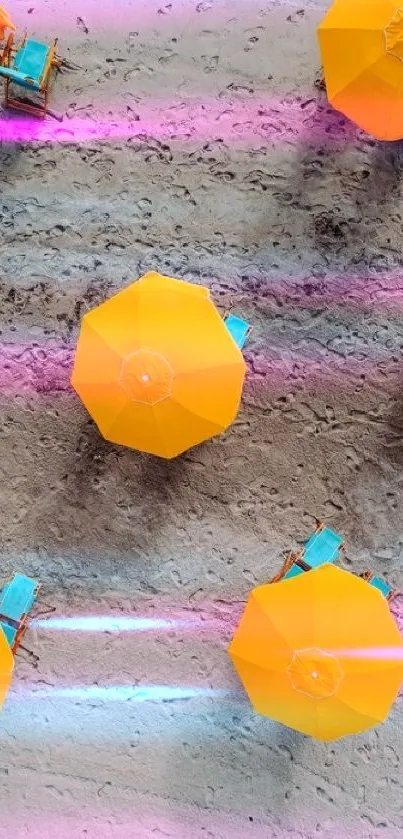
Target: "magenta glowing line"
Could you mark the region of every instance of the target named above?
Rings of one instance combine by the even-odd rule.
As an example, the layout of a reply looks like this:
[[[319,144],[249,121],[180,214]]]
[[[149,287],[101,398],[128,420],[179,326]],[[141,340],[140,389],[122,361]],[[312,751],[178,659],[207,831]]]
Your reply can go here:
[[[116,142],[150,143],[152,139],[182,143],[211,141],[266,148],[268,144],[294,144],[299,138],[309,145],[322,141],[328,144],[345,142],[348,137],[357,135],[357,130],[332,111],[325,111],[318,116],[317,105],[314,99],[259,99],[255,97],[221,99],[191,99],[175,102],[164,101],[130,104],[136,118],[127,120],[119,112],[112,116],[86,117],[66,116],[61,124],[50,119],[42,120],[5,115],[0,121],[0,140],[4,143],[71,143]]]
[[[53,342],[49,342],[42,345],[0,345],[0,392],[17,393],[63,393],[71,390],[70,377],[73,363],[74,349],[63,345],[58,345]]]
[[[218,621],[210,620],[204,620],[200,617],[194,618],[173,618],[169,619],[139,616],[117,615],[94,615],[92,616],[79,616],[44,618],[45,619],[35,618],[30,621],[30,627],[43,631],[58,632],[105,633],[119,633],[169,632],[181,630],[199,631],[217,628]]]
[[[326,276],[326,278],[308,276],[298,281],[293,281],[289,279],[261,278],[259,294],[269,301],[273,298],[281,302],[284,311],[297,308],[304,309],[327,310],[331,307],[360,311],[369,311],[390,309],[398,311],[403,311],[403,283],[401,275],[382,276],[382,285],[379,281],[379,277],[368,275],[361,277],[357,277],[353,275],[341,276]]]
[[[62,687],[57,686],[18,690],[9,694],[12,699],[25,701],[40,700],[51,698],[69,700],[76,702],[90,702],[94,701],[107,702],[129,702],[142,703],[147,702],[158,703],[177,702],[209,698],[223,698],[232,696],[233,692],[221,689],[187,686],[161,685],[149,685],[117,685],[101,686],[97,685]]]
[[[370,357],[363,358],[351,356],[345,357],[337,353],[328,352],[308,354],[284,347],[280,348],[274,347],[262,351],[246,347],[245,353],[248,364],[246,384],[263,382],[265,386],[273,389],[287,381],[295,386],[310,379],[320,386],[321,382],[338,383],[346,389],[346,380],[352,382],[358,379],[371,380],[388,373],[389,381],[394,375],[401,376],[401,363],[385,358],[383,353],[373,351]],[[73,393],[70,381],[75,349],[64,344],[59,346],[52,341],[41,346],[3,344],[0,348],[0,395]]]
[[[185,628],[187,623],[183,621],[168,620],[155,618],[116,616],[83,616],[63,618],[33,619],[30,623],[30,627],[48,631],[75,632],[95,632],[108,633],[137,632],[168,631]]]
[[[103,38],[109,43],[111,33],[120,34],[132,48],[133,56],[137,57],[136,45],[144,39],[149,39],[150,29],[155,32],[157,28],[163,31],[165,27],[170,31],[174,27],[185,24],[191,28],[188,34],[189,38],[197,38],[200,29],[197,25],[197,18],[202,25],[223,27],[233,15],[243,15],[254,10],[257,15],[261,10],[260,4],[255,0],[249,0],[246,6],[244,0],[232,0],[230,8],[227,3],[219,0],[194,0],[173,4],[166,0],[150,0],[145,4],[130,3],[126,0],[102,0],[102,4],[95,0],[70,0],[68,4],[58,4],[54,25],[62,42],[60,50],[62,54],[64,35],[74,33],[83,44],[88,38],[95,39]],[[25,28],[39,30],[44,29],[43,37],[47,37],[49,30],[49,10],[45,4],[37,4],[30,10],[31,14],[13,4],[12,18],[19,31]],[[265,11],[283,4],[291,12],[290,0],[266,0]],[[320,0],[311,0],[310,4],[322,11],[323,5]],[[81,27],[76,23],[79,16],[82,21]]]
[[[331,654],[341,659],[383,661],[388,661],[403,662],[403,647],[373,647],[369,648],[343,649],[336,649],[331,651]]]
[[[21,807],[11,814],[2,807],[1,825],[4,837],[12,839],[27,839],[27,825],[29,821],[29,839],[77,839],[84,836],[114,839],[149,839],[153,837],[174,837],[178,839],[206,836],[229,839],[273,839],[280,835],[278,825],[255,817],[252,824],[248,818],[235,812],[227,813],[223,810],[206,809],[186,804],[180,805],[173,801],[142,793],[138,796],[134,790],[132,797],[119,800],[119,817],[116,816],[116,808],[105,802],[103,795],[99,793],[99,802],[91,806],[85,798],[88,785],[83,785],[82,791],[76,793],[77,801],[63,817],[53,803],[53,814],[46,811],[46,804],[41,804],[44,809],[40,818],[36,812]],[[336,827],[332,834],[332,839],[353,839],[343,824],[338,831]],[[287,830],[285,836],[289,839],[299,839],[301,833]],[[383,831],[383,839],[392,839],[390,834]],[[393,839],[399,839],[397,833]],[[354,839],[358,836],[356,831]]]

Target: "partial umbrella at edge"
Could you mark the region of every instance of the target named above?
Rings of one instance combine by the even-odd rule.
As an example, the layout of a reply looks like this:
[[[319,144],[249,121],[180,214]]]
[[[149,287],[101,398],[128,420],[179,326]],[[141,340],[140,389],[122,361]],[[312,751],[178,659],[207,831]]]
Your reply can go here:
[[[333,565],[325,565],[294,578],[258,587],[252,592],[229,649],[230,656],[256,711],[292,728],[318,739],[328,741],[359,732],[385,721],[403,679],[403,642],[395,621],[382,594],[365,581]]]
[[[14,658],[3,631],[0,626],[0,711],[2,707],[10,685],[14,666]]]
[[[403,138],[403,8],[397,0],[335,0],[318,28],[318,35],[328,99],[332,106],[354,122],[357,126],[381,140],[395,140]]]

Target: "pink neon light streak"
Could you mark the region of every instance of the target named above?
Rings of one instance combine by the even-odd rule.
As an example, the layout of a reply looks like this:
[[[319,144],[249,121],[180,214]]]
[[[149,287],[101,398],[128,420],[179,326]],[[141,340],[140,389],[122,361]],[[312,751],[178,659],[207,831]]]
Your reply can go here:
[[[151,839],[155,836],[174,837],[178,839],[188,839],[192,836],[213,836],[217,839],[264,839],[273,839],[280,836],[278,832],[256,818],[251,822],[248,818],[189,806],[178,810],[171,802],[166,802],[165,809],[169,810],[168,814],[160,813],[163,803],[141,796],[141,803],[134,792],[135,806],[135,813],[128,812],[122,801],[120,805],[126,812],[120,812],[118,819],[103,809],[100,804],[93,812],[87,808],[76,807],[76,815],[63,818],[58,816],[53,803],[54,816],[38,818],[31,815],[22,819],[15,815],[2,817],[0,837],[9,837],[13,839],[25,839],[29,823],[29,839],[79,839],[88,834],[89,839],[96,836],[100,839]],[[300,832],[282,830],[281,839],[300,839]],[[334,839],[353,839],[343,831],[337,836],[333,834]],[[392,834],[384,832],[385,839],[392,839]]]
[[[222,141],[226,143],[267,147],[268,143],[294,144],[298,138],[309,145],[322,142],[345,144],[346,140],[359,136],[356,129],[328,107],[318,104],[314,98],[285,99],[246,98],[239,97],[223,99],[189,99],[185,101],[160,101],[135,103],[132,99],[129,104],[136,117],[129,120],[120,113],[100,115],[89,112],[86,117],[68,116],[60,123],[49,118],[45,121],[22,117],[9,113],[2,115],[0,122],[0,140],[4,142],[33,143],[87,143],[104,141],[115,142],[150,142],[151,137],[159,141],[190,142]],[[126,105],[122,103],[121,108],[126,114]]]
[[[294,349],[272,347],[266,351],[253,352],[248,348],[245,354],[249,365],[247,384],[260,383],[264,382],[269,386],[274,388],[285,382],[292,382],[296,385],[300,382],[310,380],[321,383],[353,380],[365,378],[370,380],[375,377],[401,373],[401,364],[387,360],[380,356],[362,358],[358,356],[345,357],[337,353],[325,352],[314,352],[310,354]],[[66,344],[59,345],[54,342],[48,342],[41,345],[25,345],[3,344],[0,348],[0,394],[11,396],[21,394],[60,394],[73,392],[69,381],[73,363],[75,348]]]
[[[319,353],[308,355],[301,351],[272,348],[267,351],[254,354],[249,350],[246,354],[249,365],[248,383],[267,381],[267,385],[276,386],[282,381],[298,382],[307,379],[329,381],[355,379],[362,377],[371,379],[375,375],[383,375],[387,369],[389,376],[393,371],[393,364],[380,357],[368,358],[346,358],[336,353]],[[49,343],[41,346],[33,345],[18,346],[12,344],[0,346],[0,395],[72,393],[70,378],[74,355],[74,347]],[[400,365],[396,363],[396,374],[400,373]]]

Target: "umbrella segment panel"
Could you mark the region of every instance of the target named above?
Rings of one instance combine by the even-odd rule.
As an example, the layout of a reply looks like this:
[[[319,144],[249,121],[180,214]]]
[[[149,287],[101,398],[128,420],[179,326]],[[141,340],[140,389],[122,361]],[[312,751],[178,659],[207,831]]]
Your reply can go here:
[[[318,34],[327,98],[332,107],[378,140],[389,141],[403,139],[403,14],[400,0],[350,0],[334,0],[318,28]]]

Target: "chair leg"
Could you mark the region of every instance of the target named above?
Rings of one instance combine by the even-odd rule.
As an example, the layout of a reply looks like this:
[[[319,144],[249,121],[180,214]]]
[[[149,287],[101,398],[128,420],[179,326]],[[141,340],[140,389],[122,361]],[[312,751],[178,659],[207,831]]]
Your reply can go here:
[[[9,97],[7,102],[7,106],[11,109],[19,111],[30,114],[34,116],[44,118],[46,115],[46,111],[43,104],[37,106],[24,101],[23,101]]]
[[[34,661],[34,666],[37,667],[39,660],[40,660],[38,655],[36,654],[31,650],[21,644],[19,646],[19,650],[24,652],[28,654],[29,658]]]
[[[301,558],[299,558],[296,562],[297,565],[303,569],[301,570],[308,571],[312,570],[311,566],[310,566]]]
[[[297,555],[291,552],[287,557],[284,562],[282,568],[278,574],[269,582],[274,583],[281,581],[286,573],[290,569],[297,559]]]
[[[52,76],[51,77],[52,69],[56,69],[62,66],[63,61],[57,57],[55,52],[58,39],[56,38],[51,49],[51,54],[48,59],[48,62],[41,80],[42,87],[37,92],[40,102],[38,105],[17,99],[13,98],[10,94],[10,79],[5,79],[5,97],[4,101],[5,107],[28,113],[38,117],[46,118],[48,112],[49,92]],[[26,39],[26,32],[22,44],[23,45]],[[59,120],[59,116],[52,114]]]
[[[320,91],[326,91],[326,86],[323,69],[324,68],[320,68],[315,77],[314,84],[315,87]]]
[[[23,623],[17,632],[14,643],[12,649],[13,654],[15,655],[17,650],[21,643],[22,637],[24,636],[26,629],[26,623]]]

